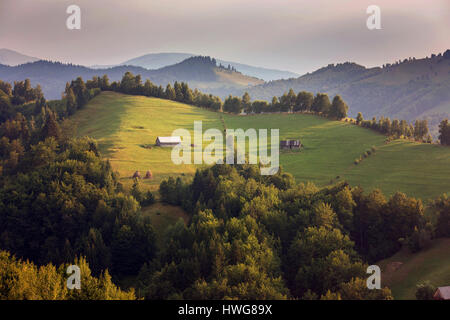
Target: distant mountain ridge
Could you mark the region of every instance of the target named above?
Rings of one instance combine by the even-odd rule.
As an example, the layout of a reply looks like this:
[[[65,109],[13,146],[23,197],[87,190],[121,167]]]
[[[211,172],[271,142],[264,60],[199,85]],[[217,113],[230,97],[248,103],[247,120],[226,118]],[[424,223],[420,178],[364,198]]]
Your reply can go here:
[[[270,100],[274,96],[280,96],[291,88],[296,92],[304,91],[328,93],[331,99],[336,94],[341,95],[350,107],[350,115],[355,117],[358,112],[362,112],[365,118],[384,116],[412,121],[416,119],[428,119],[433,129],[433,133],[436,137],[438,121],[450,116],[450,49],[443,54],[433,55],[429,58],[419,59],[411,58],[381,67],[368,68],[354,63],[331,64],[312,73],[309,73],[295,79],[273,81],[247,89],[252,99],[259,99]],[[240,95],[245,91],[241,90],[234,93]]]
[[[190,53],[170,53],[151,53],[128,60],[117,65],[129,65],[142,67],[148,69],[157,69],[172,65],[180,62],[191,57],[198,56]],[[217,63],[227,67],[229,65],[244,74],[250,76],[265,80],[266,81],[298,77],[300,75],[293,72],[266,68],[253,66],[241,63],[217,59]],[[94,65],[93,68],[112,67],[110,66]]]
[[[175,81],[186,81],[193,88],[224,97],[230,94],[241,96],[246,90],[253,100],[262,99],[270,101],[273,96],[280,96],[291,88],[298,92],[303,90],[315,93],[319,92],[328,93],[331,99],[336,94],[340,94],[349,105],[351,117],[362,111],[365,118],[384,116],[412,121],[416,119],[428,119],[434,136],[437,137],[437,125],[439,121],[450,116],[450,49],[444,53],[421,59],[410,58],[380,67],[368,68],[351,62],[332,64],[296,78],[277,80],[266,82],[260,79],[246,75],[240,64],[233,64],[229,70],[227,62],[213,59],[206,60],[198,57],[189,57],[190,53],[169,53],[145,55],[128,61],[123,65],[97,69],[76,65],[45,61],[37,61],[17,66],[0,65],[0,79],[10,82],[29,78],[33,85],[40,84],[47,98],[52,99],[59,98],[66,83],[80,76],[86,79],[107,74],[112,82],[120,79],[126,71],[141,75],[143,80],[150,79],[153,83],[164,86]],[[185,57],[187,58],[178,63],[152,70],[139,66],[128,65],[132,63],[141,64],[147,67],[155,66],[176,61]],[[35,58],[25,56],[21,58],[14,52],[13,56],[18,58],[9,61],[16,62],[20,59]]]
[[[26,63],[33,62],[40,60],[39,58],[33,57],[26,55],[20,53],[13,50],[3,48],[1,49],[0,50],[0,64],[2,64],[11,66],[15,66]]]
[[[255,85],[261,84],[265,81],[252,77],[246,76],[239,72],[218,67],[215,60],[208,57],[191,57],[177,64],[154,70],[149,70],[141,67],[131,66],[119,66],[103,69],[94,69],[78,65],[66,64],[41,60],[17,66],[0,65],[0,79],[11,83],[29,78],[33,86],[34,85],[40,84],[47,99],[59,99],[65,87],[66,82],[69,82],[80,76],[86,80],[96,76],[100,76],[107,74],[111,81],[116,81],[121,79],[125,72],[129,71],[135,74],[141,74],[143,81],[148,78],[155,84],[165,86],[176,81],[183,81],[188,83],[191,87],[200,89],[221,96],[225,95],[229,92]]]

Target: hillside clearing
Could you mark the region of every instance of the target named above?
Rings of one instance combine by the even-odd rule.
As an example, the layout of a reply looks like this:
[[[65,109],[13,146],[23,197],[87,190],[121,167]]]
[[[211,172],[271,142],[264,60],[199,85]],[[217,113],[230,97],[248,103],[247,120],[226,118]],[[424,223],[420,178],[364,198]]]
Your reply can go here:
[[[400,191],[412,196],[424,199],[435,198],[446,192],[450,192],[450,148],[436,145],[423,144],[400,140],[385,144],[385,137],[373,131],[344,122],[334,121],[308,114],[269,114],[242,116],[218,113],[172,101],[140,96],[132,96],[111,92],[103,92],[92,100],[72,117],[78,127],[77,136],[90,136],[98,140],[100,150],[105,158],[110,159],[113,168],[120,173],[122,183],[129,187],[132,182],[131,176],[137,169],[143,175],[148,170],[152,170],[153,180],[142,180],[145,186],[155,190],[161,181],[169,176],[191,178],[197,169],[195,165],[175,165],[171,160],[171,149],[153,146],[157,136],[171,135],[172,131],[179,128],[186,128],[193,134],[194,120],[203,120],[203,129],[216,128],[223,131],[223,125],[220,119],[221,114],[228,129],[246,128],[265,129],[280,129],[280,139],[292,138],[299,139],[304,146],[299,152],[281,151],[280,162],[284,170],[293,174],[297,182],[312,181],[320,187],[341,181],[348,181],[352,186],[361,185],[367,192],[378,187],[387,195]],[[353,162],[373,146],[377,147],[375,152],[356,166]]]
[[[382,271],[382,286],[386,285],[390,287],[393,293],[395,299],[415,299],[416,284],[429,280],[435,286],[446,286],[450,285],[450,238],[435,239],[430,248],[421,251],[415,254],[410,253],[408,250],[404,249],[393,256],[378,263]]]

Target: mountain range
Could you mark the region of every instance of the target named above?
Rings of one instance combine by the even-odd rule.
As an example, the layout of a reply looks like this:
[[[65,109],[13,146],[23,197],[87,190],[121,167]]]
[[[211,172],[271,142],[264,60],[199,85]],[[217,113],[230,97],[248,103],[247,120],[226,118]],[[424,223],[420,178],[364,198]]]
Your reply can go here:
[[[416,119],[428,119],[434,136],[436,136],[439,121],[450,116],[450,49],[442,54],[434,54],[429,57],[420,59],[410,58],[386,64],[381,67],[367,68],[361,65],[349,62],[329,65],[299,77],[265,82],[260,78],[250,75],[247,69],[256,67],[202,57],[194,57],[188,53],[173,53],[151,54],[132,59],[116,66],[90,67],[39,60],[9,50],[1,49],[0,57],[0,79],[10,82],[29,78],[33,85],[40,84],[48,100],[60,97],[66,83],[80,76],[86,79],[107,74],[111,81],[120,80],[126,71],[141,75],[143,79],[149,78],[153,83],[164,86],[175,81],[184,81],[194,88],[223,97],[231,94],[241,96],[246,90],[253,100],[262,99],[270,101],[273,96],[280,96],[291,88],[296,92],[304,90],[315,93],[320,92],[329,94],[330,98],[337,94],[341,95],[350,107],[350,117],[362,112],[365,118],[384,116],[412,121]],[[258,73],[263,69],[257,68]]]
[[[191,87],[220,96],[224,96],[231,92],[264,83],[261,79],[245,75],[236,70],[218,66],[216,61],[208,57],[191,57],[176,64],[153,70],[146,69],[141,67],[126,65],[113,67],[102,69],[94,69],[83,66],[40,60],[15,66],[9,66],[0,64],[0,79],[11,83],[29,78],[32,85],[40,84],[47,99],[59,99],[65,87],[66,82],[69,82],[80,76],[85,80],[89,79],[95,76],[107,75],[111,81],[116,81],[121,79],[125,72],[129,71],[136,75],[140,74],[143,80],[149,79],[155,84],[165,86],[176,81],[181,81],[188,82]]]
[[[151,70],[162,68],[179,63],[187,59],[198,55],[190,53],[167,53],[152,53],[133,58],[118,64],[108,65],[98,65],[86,66],[93,69],[108,69],[120,66],[133,66],[140,67]],[[241,63],[217,59],[218,64],[226,67],[231,66],[246,75],[267,81],[292,78],[300,76],[299,74],[292,72],[253,66]],[[26,63],[33,62],[44,59],[28,56],[9,49],[0,49],[0,64],[15,66]]]
[[[438,121],[450,116],[450,49],[444,53],[421,59],[410,58],[380,67],[369,68],[353,63],[331,64],[312,73],[309,73],[294,79],[272,81],[250,88],[246,90],[253,99],[262,99],[270,101],[273,96],[280,96],[291,88],[296,92],[304,90],[315,93],[319,92],[326,93],[332,98],[336,94],[340,94],[350,107],[350,116],[354,116],[361,111],[366,118],[385,116],[412,121],[416,119],[428,119],[431,124],[433,134],[436,135]],[[242,90],[235,95],[241,95],[244,91]]]
[[[8,65],[11,66],[15,66],[26,63],[33,62],[40,60],[39,58],[33,57],[26,55],[20,53],[13,50],[2,48],[4,49],[0,49],[0,64]]]
[[[98,68],[111,67],[123,65],[139,66],[148,69],[157,69],[178,63],[184,60],[198,55],[187,53],[151,53],[128,60],[117,65],[109,65],[107,66],[95,65],[91,68]],[[292,78],[300,76],[293,72],[292,72],[253,66],[235,62],[217,59],[218,64],[226,67],[230,66],[249,76],[258,78],[267,81]]]

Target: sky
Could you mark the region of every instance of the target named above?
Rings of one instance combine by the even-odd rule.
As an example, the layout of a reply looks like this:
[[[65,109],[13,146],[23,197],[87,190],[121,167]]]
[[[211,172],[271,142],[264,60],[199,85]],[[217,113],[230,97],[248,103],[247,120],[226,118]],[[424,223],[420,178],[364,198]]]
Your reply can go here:
[[[371,67],[413,56],[419,58],[450,49],[450,0],[242,0],[68,0],[0,0],[0,48],[6,48],[39,58],[85,65],[103,64],[116,64],[147,53],[170,52],[182,52],[213,56],[217,58],[259,66],[292,71],[302,74],[332,63],[351,61]],[[67,7],[74,4],[81,8],[81,30],[68,30],[66,26]],[[381,11],[381,30],[369,30],[365,24],[369,16],[365,11],[369,5],[378,5]]]

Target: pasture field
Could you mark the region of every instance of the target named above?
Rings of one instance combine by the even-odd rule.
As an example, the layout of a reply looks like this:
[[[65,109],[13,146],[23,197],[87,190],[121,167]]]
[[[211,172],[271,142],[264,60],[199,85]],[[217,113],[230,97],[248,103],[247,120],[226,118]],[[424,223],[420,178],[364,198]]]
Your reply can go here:
[[[443,238],[434,240],[429,248],[414,254],[408,252],[405,248],[388,259],[383,260],[378,263],[382,271],[381,278],[383,286],[388,285],[391,289],[395,299],[415,299],[416,285],[425,281],[430,281],[431,284],[437,287],[442,286],[448,286],[450,283],[450,238]]]
[[[367,192],[378,187],[387,195],[400,191],[412,196],[424,199],[435,198],[443,193],[450,192],[450,148],[436,145],[423,144],[402,140],[397,140],[386,144],[384,136],[373,131],[341,121],[334,121],[308,114],[269,114],[242,116],[218,113],[167,100],[137,96],[132,96],[111,92],[103,92],[92,100],[72,117],[77,126],[77,136],[90,136],[98,140],[100,150],[105,158],[109,158],[113,167],[118,171],[125,186],[130,186],[132,182],[131,176],[137,169],[143,176],[147,170],[152,170],[153,180],[143,180],[144,185],[153,190],[157,189],[160,182],[169,176],[189,178],[195,173],[196,165],[174,165],[171,160],[171,148],[154,147],[156,137],[171,135],[172,131],[179,128],[186,128],[193,134],[194,120],[203,120],[203,129],[212,128],[223,130],[222,116],[227,129],[280,129],[280,139],[292,138],[300,139],[304,147],[297,151],[280,151],[280,163],[284,170],[293,174],[298,182],[312,181],[319,186],[323,186],[340,181],[348,181],[352,186],[361,185]],[[355,166],[354,161],[373,146],[377,150]]]
[[[385,137],[371,130],[341,121],[333,121],[312,115],[304,114],[271,114],[248,116],[238,116],[225,114],[224,117],[227,128],[280,128],[280,139],[299,138],[304,147],[299,151],[280,151],[280,162],[284,170],[293,174],[297,181],[311,181],[321,186],[345,180],[353,186],[359,185],[367,191],[379,188],[387,195],[400,191],[412,196],[424,199],[436,198],[443,193],[450,193],[450,148],[438,145],[423,144],[399,139],[389,143],[385,143]],[[366,158],[362,154],[371,149],[373,145],[377,149]],[[361,157],[363,160],[356,166],[354,160]]]
[[[113,168],[119,172],[122,184],[130,187],[133,181],[131,177],[135,171],[139,171],[143,178],[147,170],[151,170],[153,176],[151,180],[142,179],[143,184],[154,190],[158,187],[161,181],[171,176],[193,176],[196,169],[194,165],[174,165],[171,160],[171,148],[154,146],[157,136],[170,136],[175,129],[183,128],[193,132],[194,120],[202,120],[204,128],[214,127],[219,129],[222,125],[217,114],[187,105],[167,100],[127,95],[111,92],[103,92],[92,100],[81,110],[72,117],[77,126],[77,136],[89,136],[98,140],[99,148],[103,156],[109,159]]]

